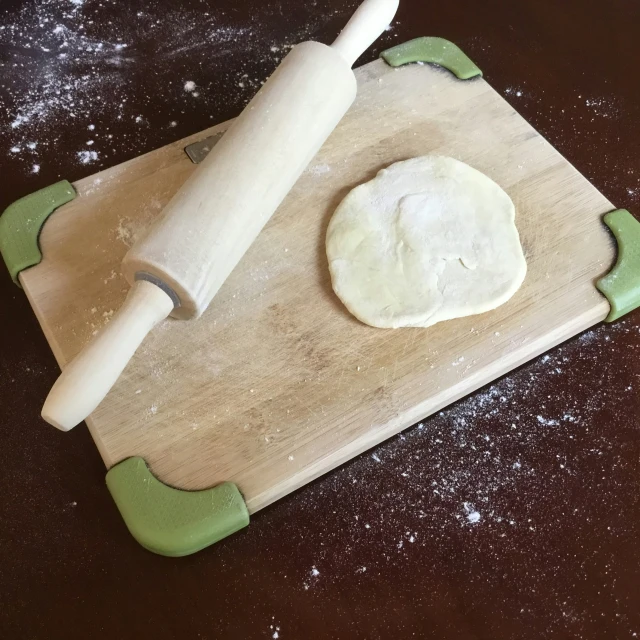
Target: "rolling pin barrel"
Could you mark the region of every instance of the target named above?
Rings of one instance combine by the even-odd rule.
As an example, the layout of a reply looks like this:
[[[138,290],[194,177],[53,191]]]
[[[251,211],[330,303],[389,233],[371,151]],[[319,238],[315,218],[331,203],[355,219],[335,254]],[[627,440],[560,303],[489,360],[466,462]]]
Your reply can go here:
[[[43,418],[61,430],[68,430],[86,418],[104,398],[148,332],[170,314],[179,319],[198,318],[355,99],[356,81],[350,65],[378,37],[394,17],[399,0],[364,0],[331,47],[311,41],[295,46],[219,142],[172,199],[147,234],[130,249],[123,261],[123,272],[133,287],[121,310],[105,328],[63,372],[49,394],[42,411]]]
[[[292,187],[304,169],[356,98],[356,81],[351,68],[339,53],[328,46],[315,42],[307,42],[294,47],[275,72],[167,206],[148,234],[130,249],[123,262],[123,273],[132,284],[140,274],[150,274],[164,283],[175,293],[180,302],[173,312],[174,317],[188,319],[200,315]]]

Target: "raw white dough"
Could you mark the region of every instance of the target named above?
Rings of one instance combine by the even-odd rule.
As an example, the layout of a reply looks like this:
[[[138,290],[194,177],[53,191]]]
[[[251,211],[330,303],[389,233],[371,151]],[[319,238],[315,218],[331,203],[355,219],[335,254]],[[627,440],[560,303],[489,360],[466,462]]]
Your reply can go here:
[[[486,312],[506,302],[520,286],[526,274],[526,264],[515,223],[515,208],[509,196],[490,178],[464,163],[448,157],[424,156],[396,163],[380,171],[374,179],[353,189],[339,205],[332,218],[327,231],[326,248],[334,291],[353,315],[366,324],[382,328],[413,326],[427,327],[443,320]]]

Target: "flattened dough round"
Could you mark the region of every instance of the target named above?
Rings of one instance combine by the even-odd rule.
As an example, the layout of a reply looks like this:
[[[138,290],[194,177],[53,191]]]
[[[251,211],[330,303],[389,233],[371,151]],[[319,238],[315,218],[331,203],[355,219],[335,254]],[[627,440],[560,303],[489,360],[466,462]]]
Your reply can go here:
[[[440,321],[489,311],[506,302],[520,286],[526,274],[526,264],[515,223],[515,208],[509,196],[487,176],[462,162],[444,156],[424,156],[396,163],[380,171],[374,179],[353,189],[339,205],[332,218],[327,231],[326,248],[334,291],[353,315],[366,324],[382,328],[413,326],[427,327]]]

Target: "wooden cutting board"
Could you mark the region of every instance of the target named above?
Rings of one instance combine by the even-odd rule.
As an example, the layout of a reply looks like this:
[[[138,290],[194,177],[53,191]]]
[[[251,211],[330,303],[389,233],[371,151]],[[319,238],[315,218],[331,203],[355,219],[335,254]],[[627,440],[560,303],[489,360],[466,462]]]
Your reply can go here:
[[[601,218],[614,207],[481,78],[462,82],[442,68],[420,65],[393,68],[380,60],[357,69],[358,99],[200,319],[192,322],[166,321],[149,336],[108,397],[87,422],[107,468],[132,455],[142,456],[161,481],[185,489],[205,488],[227,480],[238,484],[252,513],[584,329],[605,318],[610,306],[593,285],[613,264],[615,249]],[[504,188],[516,204],[517,222],[529,268],[522,289],[505,305],[490,313],[442,323],[427,329],[380,330],[363,325],[350,316],[332,292],[324,249],[325,233],[330,216],[348,191],[390,163],[425,154],[450,155],[482,171]],[[226,123],[75,183],[79,197],[55,211],[41,233],[42,263],[19,276],[58,362],[64,366],[120,306],[128,288],[119,271],[120,261],[130,245],[195,168],[183,147],[227,128]]]

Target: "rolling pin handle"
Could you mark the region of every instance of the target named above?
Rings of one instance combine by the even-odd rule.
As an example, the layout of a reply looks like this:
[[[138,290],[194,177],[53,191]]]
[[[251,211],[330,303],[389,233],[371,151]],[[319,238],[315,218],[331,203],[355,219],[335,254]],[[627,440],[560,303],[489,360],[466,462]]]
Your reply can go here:
[[[330,47],[339,52],[351,67],[358,57],[375,41],[391,22],[398,8],[399,0],[365,0],[357,9],[347,24]]]
[[[152,328],[169,315],[174,308],[174,301],[163,289],[146,280],[138,280],[133,285],[121,309],[91,343],[65,368],[48,395],[42,410],[43,419],[61,430],[68,431],[89,416],[110,390],[143,340]]]

